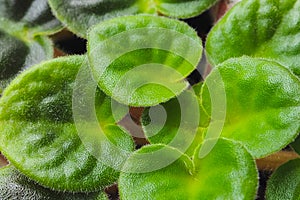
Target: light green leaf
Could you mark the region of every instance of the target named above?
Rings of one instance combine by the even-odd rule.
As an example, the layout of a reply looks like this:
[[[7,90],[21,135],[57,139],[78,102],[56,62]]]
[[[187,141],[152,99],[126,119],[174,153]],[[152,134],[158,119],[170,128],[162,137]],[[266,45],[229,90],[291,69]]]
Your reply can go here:
[[[138,16],[129,16],[117,18],[102,22],[90,30],[88,37],[88,55],[95,79],[98,83],[100,88],[108,95],[119,102],[127,105],[136,106],[150,106],[165,102],[179,94],[188,87],[188,83],[185,79],[196,67],[201,57],[202,48],[201,41],[194,30],[186,24],[177,20],[153,16],[142,15]]]
[[[299,12],[300,8],[300,0],[249,0],[247,1],[242,1],[229,11],[217,24],[208,35],[206,46],[207,54],[212,64],[216,65],[232,57],[239,57],[243,55],[248,55],[254,57],[259,57],[272,59],[291,69],[295,74],[300,75],[300,16]]]
[[[61,30],[62,26],[60,22],[53,16],[50,8],[48,4],[47,0],[28,0],[24,1],[0,0],[0,29],[8,32],[14,35],[22,35],[22,37],[32,38],[37,35],[52,34],[60,30]]]
[[[19,172],[12,166],[8,166],[0,169],[0,198],[3,200],[19,199],[20,200],[38,200],[42,199],[53,200],[61,199],[66,200],[83,200],[81,199],[90,200],[108,200],[108,198],[103,192],[85,193],[77,193],[59,192],[44,188],[33,181],[29,179],[24,175]]]
[[[268,200],[298,200],[300,196],[300,187],[299,189],[300,178],[299,173],[300,175],[300,159],[297,159],[289,161],[281,166],[272,174],[271,178],[267,181],[266,198]]]
[[[196,152],[194,159],[194,168],[192,162],[184,153],[181,158],[164,168],[146,173],[134,173],[135,170],[146,165],[154,166],[158,161],[147,160],[142,162],[137,162],[137,158],[142,154],[151,153],[163,148],[167,148],[169,153],[161,157],[161,159],[168,159],[171,157],[177,157],[180,152],[170,147],[163,145],[156,145],[144,146],[139,150],[132,154],[125,165],[126,171],[121,173],[119,180],[120,197],[125,200],[130,199],[183,199],[253,199],[255,198],[258,181],[257,172],[253,159],[249,153],[239,144],[225,139],[219,139],[216,145],[210,153],[204,159],[199,159]]]
[[[192,186],[192,191],[195,195],[190,199],[200,199],[203,195],[207,199],[255,199],[258,186],[258,175],[255,162],[250,154],[240,143],[222,138],[215,140],[207,140],[201,145],[216,144],[206,157],[202,158],[199,158],[201,146],[195,151],[194,159],[196,179],[200,185],[200,189]]]
[[[217,91],[223,89],[226,94],[226,110],[219,111],[226,114],[226,116],[221,134],[221,136],[241,142],[255,158],[259,158],[280,150],[294,140],[300,130],[300,80],[286,68],[275,62],[247,57],[240,58],[230,59],[217,66],[207,78],[202,89],[202,104],[209,114],[211,113],[211,100],[219,98],[218,94],[210,96],[215,89]],[[207,85],[214,83],[211,87],[209,92]],[[217,121],[223,119],[212,119],[212,122]]]
[[[117,178],[119,172],[106,165],[98,160],[89,152],[79,136],[73,119],[72,106],[72,96],[75,85],[75,79],[81,66],[86,65],[86,56],[74,56],[72,57],[64,57],[45,62],[29,69],[15,79],[4,92],[0,102],[0,150],[16,168],[32,179],[47,187],[65,191],[93,191],[101,189],[113,183]],[[132,138],[114,124],[110,124],[111,120],[110,113],[111,100],[98,89],[95,98],[95,103],[94,107],[99,121],[99,125],[105,129],[106,138],[112,139],[111,143],[127,151],[133,151],[133,145]],[[115,162],[119,162],[117,157],[113,157]],[[103,118],[110,118],[104,122]],[[111,159],[112,155],[106,155]],[[81,95],[76,98],[83,98]]]
[[[198,15],[203,12],[218,1],[216,0],[188,0],[190,1],[182,0],[134,0],[88,0],[84,1],[74,0],[49,0],[49,3],[54,13],[60,21],[61,20],[74,33],[82,37],[86,37],[87,30],[94,25],[102,21],[116,17],[130,15],[145,13],[156,15],[161,14],[172,17],[179,18],[189,18]]]
[[[53,50],[52,43],[47,37],[38,36],[34,39],[28,42],[21,41],[17,38],[5,33],[5,32],[0,31],[0,47],[1,45],[0,54],[0,95],[3,90],[16,75],[20,72],[27,68],[44,60],[50,59],[53,55]]]

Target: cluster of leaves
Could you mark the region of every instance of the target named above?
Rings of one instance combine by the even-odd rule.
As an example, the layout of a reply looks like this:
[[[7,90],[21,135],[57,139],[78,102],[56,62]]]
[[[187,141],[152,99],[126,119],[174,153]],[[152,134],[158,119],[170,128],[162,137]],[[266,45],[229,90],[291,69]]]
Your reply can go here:
[[[209,34],[205,45],[207,58],[214,68],[203,83],[191,87],[185,78],[197,67],[202,55],[202,42],[193,29],[183,22],[167,17],[186,18],[198,15],[214,4],[216,0],[171,1],[165,0],[135,0],[105,1],[49,0],[49,4],[56,17],[70,30],[76,34],[87,39],[87,55],[66,56],[39,63],[52,57],[52,44],[44,35],[61,30],[61,24],[51,14],[47,1],[36,0],[23,3],[3,0],[0,5],[0,26],[1,60],[0,64],[1,88],[6,87],[0,100],[0,150],[12,164],[0,169],[0,196],[3,200],[17,197],[40,199],[108,199],[102,189],[117,182],[121,199],[255,199],[258,185],[258,174],[254,159],[266,157],[296,140],[292,145],[299,154],[300,139],[296,139],[300,129],[300,0],[244,0],[234,6],[213,28]],[[85,105],[84,98],[92,98],[97,125],[103,130],[106,137],[94,142],[101,145],[101,159],[97,159],[78,134],[74,112],[74,100]],[[267,199],[291,199],[299,197],[299,160],[293,160],[280,167],[271,177],[266,194]],[[150,144],[136,150],[131,134],[118,123],[128,113],[127,106],[146,107],[141,120],[143,130]],[[159,159],[175,161],[162,168],[137,174],[150,166],[158,165],[162,160],[141,159],[142,155],[154,155],[161,151]],[[134,49],[107,63],[111,52],[122,53],[122,47],[133,45],[142,41],[147,48]],[[77,83],[78,74],[83,74],[83,80],[88,81],[96,77],[97,83],[93,95],[89,96],[90,88],[85,88],[84,82]],[[118,157],[106,143],[105,138],[112,144],[128,154],[125,161]],[[156,63],[160,73],[156,70],[143,72],[135,69],[149,63]],[[215,99],[220,97],[222,90],[227,98],[220,110],[215,110]],[[164,122],[155,120],[162,107],[167,117]],[[162,30],[175,33],[170,39],[161,34]],[[81,123],[85,125],[95,123],[86,117]],[[213,144],[213,148],[203,156],[202,150]],[[190,123],[190,118],[199,116],[196,125]],[[112,105],[121,109],[116,118]],[[131,33],[119,40],[116,36],[127,32]],[[182,109],[181,97],[189,100]],[[164,40],[169,51],[159,47]],[[88,116],[90,110],[76,108]],[[120,171],[106,163],[117,163]],[[146,80],[147,84],[137,89],[135,87]],[[165,70],[162,65],[170,67],[175,73]],[[134,35],[137,30],[145,36]],[[99,130],[87,129],[93,134]],[[220,124],[221,130],[213,129]]]

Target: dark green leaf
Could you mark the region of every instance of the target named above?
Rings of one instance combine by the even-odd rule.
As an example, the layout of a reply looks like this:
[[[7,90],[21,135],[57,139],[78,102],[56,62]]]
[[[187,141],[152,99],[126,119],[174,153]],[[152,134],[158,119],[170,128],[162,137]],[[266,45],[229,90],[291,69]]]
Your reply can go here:
[[[290,144],[291,146],[295,151],[296,152],[299,154],[300,154],[300,139],[299,134],[298,136],[294,142]]]
[[[172,17],[181,18],[187,18],[195,16],[203,12],[215,3],[218,0],[188,0],[190,1],[182,0],[154,0],[156,1],[150,0],[89,0],[85,1],[73,0],[49,0],[50,5],[57,18],[67,25],[70,30],[82,37],[86,37],[87,29],[101,21],[120,16],[144,13],[155,14],[153,15],[161,14]]]
[[[266,192],[266,199],[269,200],[298,200],[300,196],[300,186],[299,188],[300,182],[300,159],[297,159],[289,161],[281,166],[274,172],[269,180],[268,180]]]
[[[53,54],[52,44],[50,40],[44,37],[38,36],[33,40],[26,42],[20,40],[10,35],[0,31],[0,47],[1,45],[0,54],[0,94],[3,90],[9,83],[18,73],[26,68],[45,60],[52,58]]]
[[[108,199],[106,195],[102,192],[86,193],[77,193],[59,192],[44,188],[28,178],[19,172],[12,166],[8,166],[0,169],[0,196],[1,200],[9,200],[13,199],[24,200],[42,200],[40,199],[55,200],[59,199],[68,200],[103,200]]]
[[[14,80],[4,92],[0,102],[0,148],[2,153],[13,163],[15,167],[32,179],[47,187],[65,191],[95,191],[113,183],[118,178],[118,172],[104,163],[99,161],[89,152],[79,136],[73,119],[72,106],[72,96],[75,85],[75,79],[81,66],[88,65],[83,61],[87,58],[84,56],[74,56],[72,57],[64,57],[52,60],[35,66],[24,72]],[[105,131],[106,137],[112,140],[111,143],[127,151],[133,151],[133,143],[131,137],[124,132],[114,124],[111,125],[110,108],[112,101],[99,90],[96,91],[94,108],[96,112],[100,125]],[[109,159],[113,158],[118,163],[118,159],[112,155],[106,155]],[[90,130],[92,134],[96,134],[96,130]],[[100,145],[99,148],[103,148],[108,151],[109,149]],[[77,96],[74,98],[84,98],[84,96]]]
[[[4,30],[12,34],[22,35],[27,37],[30,35],[52,34],[60,30],[62,27],[61,23],[53,16],[50,8],[48,4],[47,0],[0,0],[0,29]]]
[[[217,93],[213,91],[223,91],[226,95],[226,100],[224,110],[219,110],[220,114],[212,118],[212,122],[224,120],[224,125],[221,134],[224,137],[236,140],[243,144],[255,158],[259,158],[280,150],[294,140],[300,130],[300,80],[286,68],[275,62],[247,57],[230,59],[217,66],[207,78],[202,89],[202,104],[209,114],[213,111],[214,107],[211,101],[220,98],[220,92]],[[219,115],[226,113],[226,118],[222,119]]]
[[[125,200],[130,199],[183,199],[253,199],[255,198],[258,181],[257,173],[254,161],[250,154],[239,144],[221,138],[210,153],[204,158],[198,159],[198,150],[194,158],[194,168],[192,161],[185,155],[183,155],[175,149],[169,147],[164,145],[154,145],[146,146],[135,152],[125,165],[125,172],[121,172],[119,181],[120,197]],[[148,167],[154,167],[160,160],[145,160],[138,162],[140,156],[144,154],[156,152],[164,148],[167,149],[167,154],[161,156],[161,162],[167,159],[181,155],[182,157],[166,167],[158,170],[145,173],[133,173],[141,168]]]
[[[185,79],[196,67],[201,57],[202,48],[201,41],[194,30],[186,24],[177,20],[153,16],[142,15],[138,16],[129,16],[117,18],[103,22],[94,27],[89,33],[88,40],[88,53],[90,62],[95,80],[98,80],[99,87],[108,95],[119,102],[127,105],[136,106],[150,106],[165,102],[179,94],[188,87],[188,83]]]
[[[300,17],[299,13],[300,7],[300,0],[247,0],[239,3],[221,19],[209,34],[206,45],[206,49],[209,57],[212,64],[216,65],[232,57],[239,57],[243,55],[248,55],[254,57],[259,57],[272,59],[291,69],[295,74],[300,75]]]

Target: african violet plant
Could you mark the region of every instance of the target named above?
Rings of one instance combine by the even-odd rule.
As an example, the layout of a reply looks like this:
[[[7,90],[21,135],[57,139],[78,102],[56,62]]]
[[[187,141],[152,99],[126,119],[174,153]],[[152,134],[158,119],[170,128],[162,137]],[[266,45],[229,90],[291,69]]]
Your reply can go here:
[[[298,153],[300,139],[296,139],[300,129],[300,82],[299,78],[300,60],[300,0],[244,0],[234,6],[213,28],[209,34],[205,45],[207,50],[206,55],[213,69],[203,82],[191,87],[186,77],[197,68],[203,53],[202,42],[193,29],[185,23],[168,17],[186,18],[199,15],[217,1],[74,1],[48,0],[53,12],[59,20],[77,35],[87,38],[87,54],[61,57],[42,62],[21,72],[6,88],[0,100],[0,149],[10,162],[9,166],[0,169],[0,198],[5,199],[109,199],[103,189],[117,182],[120,199],[256,199],[258,184],[258,172],[254,159],[265,157],[281,149],[295,140],[292,146]],[[2,76],[12,78],[21,69],[29,67],[26,61],[28,52],[38,53],[36,63],[44,59],[39,50],[30,50],[30,44],[42,38],[48,40],[43,34],[58,31],[61,25],[51,17],[46,1],[31,1],[26,8],[15,2],[5,1],[1,5],[1,23],[0,28],[3,33],[3,42],[15,41],[1,55]],[[270,178],[266,194],[266,199],[299,199],[299,160],[295,159],[281,166]],[[138,136],[120,123],[128,113],[128,106],[145,107],[140,121],[149,144],[137,150],[132,136]],[[20,62],[11,58],[16,54],[22,57]],[[19,17],[12,15],[15,10],[22,11]]]

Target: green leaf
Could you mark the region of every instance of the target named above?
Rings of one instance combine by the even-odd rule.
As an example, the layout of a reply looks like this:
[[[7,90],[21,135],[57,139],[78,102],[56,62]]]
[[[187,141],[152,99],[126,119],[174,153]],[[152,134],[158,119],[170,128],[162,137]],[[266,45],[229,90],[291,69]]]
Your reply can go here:
[[[296,153],[300,154],[300,139],[299,134],[295,141],[290,144],[293,149],[294,149]]]
[[[72,108],[72,96],[75,85],[75,79],[80,67],[87,65],[86,61],[86,56],[74,56],[72,57],[64,57],[45,62],[29,69],[15,79],[4,92],[0,102],[0,150],[14,166],[27,176],[44,186],[58,190],[69,191],[93,191],[101,189],[113,183],[117,178],[119,172],[96,159],[90,152],[82,141],[77,132],[73,117]],[[117,127],[111,128],[109,120],[101,120],[107,118],[111,119],[109,109],[111,105],[111,100],[99,90],[96,91],[94,108],[96,112],[99,122],[97,125],[103,127],[107,138],[115,138],[111,143],[127,151],[132,151],[134,147],[131,137]],[[119,162],[117,158],[112,155],[106,155],[107,159],[113,158],[115,162]],[[91,134],[96,134],[95,130],[90,130]],[[100,145],[99,148],[104,148],[108,151],[109,149]],[[74,98],[82,98],[82,96],[77,96]]]
[[[88,55],[95,79],[98,83],[100,88],[108,95],[119,102],[127,105],[136,106],[150,106],[165,102],[179,94],[188,87],[188,83],[185,79],[196,67],[201,57],[202,48],[201,41],[194,30],[186,24],[177,20],[153,16],[142,15],[138,16],[129,16],[117,18],[102,22],[90,30],[88,37]]]
[[[275,62],[262,59],[258,59],[247,57],[242,57],[228,60],[217,66],[207,78],[202,89],[202,104],[209,115],[214,108],[210,101],[219,98],[219,93],[213,92],[224,90],[226,95],[225,110],[221,110],[219,114],[226,113],[226,117],[223,122],[224,126],[221,133],[221,136],[241,142],[255,158],[259,158],[280,150],[294,140],[300,130],[300,80],[286,68]],[[217,114],[211,121],[223,121]]]
[[[145,109],[142,118],[142,127],[146,136],[148,140],[151,144],[166,144],[170,146],[174,147],[188,155],[193,155],[196,147],[203,141],[203,136],[207,126],[208,120],[206,113],[199,106],[199,100],[197,96],[191,91],[184,91],[181,95],[163,104]]]
[[[192,161],[185,155],[170,147],[163,145],[155,145],[145,146],[133,153],[124,166],[125,171],[121,172],[119,180],[119,189],[121,199],[187,199],[253,199],[255,198],[258,181],[257,172],[253,159],[249,153],[239,144],[225,139],[219,139],[216,145],[210,153],[205,158],[199,159],[196,152],[194,159],[194,168]],[[145,160],[138,162],[140,155],[154,152],[163,148],[167,149],[168,154],[161,156],[162,161],[171,157],[178,157],[178,153],[182,157],[166,167],[158,170],[145,173],[134,173],[137,169],[149,166],[154,167],[160,160]]]
[[[295,74],[300,75],[300,17],[299,13],[300,7],[300,0],[250,0],[246,1],[243,1],[237,4],[221,19],[208,35],[206,44],[206,48],[209,59],[214,66],[232,57],[239,57],[243,55],[248,55],[252,57],[259,57],[272,59],[291,69]]]
[[[69,200],[80,200],[84,199],[89,200],[103,200],[108,199],[106,195],[102,192],[86,193],[77,193],[59,192],[44,188],[28,178],[19,172],[12,166],[8,166],[0,169],[0,197],[2,200],[19,199],[24,199],[37,200],[41,199],[54,200],[60,199]]]
[[[209,153],[205,158],[199,158],[201,146],[195,152],[194,158],[196,179],[200,182],[201,189],[193,187],[192,190],[195,195],[193,199],[200,199],[204,195],[207,197],[203,199],[255,199],[258,186],[258,175],[255,162],[250,154],[240,143],[222,138],[215,140],[205,140],[202,146],[211,144],[215,144],[214,148]]]
[[[62,26],[60,22],[53,16],[50,8],[48,4],[47,0],[30,0],[22,1],[0,0],[0,29],[8,32],[14,35],[22,35],[23,37],[27,37],[31,35],[29,38],[33,38],[34,36],[39,35],[52,34],[60,30],[61,30]]]
[[[177,18],[188,18],[196,16],[208,9],[218,1],[219,0],[192,0],[188,1],[184,0],[158,0],[157,3],[157,8],[158,12],[164,15]]]
[[[272,174],[271,178],[267,181],[266,198],[268,200],[294,200],[299,199],[300,193],[299,182],[300,184],[300,159],[297,159],[289,161],[281,166]]]
[[[74,33],[82,37],[86,37],[87,30],[94,25],[102,21],[116,17],[130,15],[145,13],[156,15],[161,14],[172,17],[179,18],[189,18],[198,15],[203,12],[218,1],[216,0],[191,0],[187,1],[183,0],[135,0],[90,0],[86,1],[70,0],[49,0],[49,3],[54,13],[60,21],[61,20]]]
[[[40,36],[35,37],[35,39],[30,41],[31,42],[26,42],[22,41],[17,38],[5,33],[0,30],[0,47],[1,45],[0,54],[0,95],[3,90],[16,75],[21,71],[33,65],[45,60],[52,58],[53,54],[52,42],[48,38]]]
[[[196,96],[200,98],[202,96],[200,94],[203,83],[204,82],[200,82],[194,85],[193,86],[192,88],[195,94],[196,95],[198,95]]]

